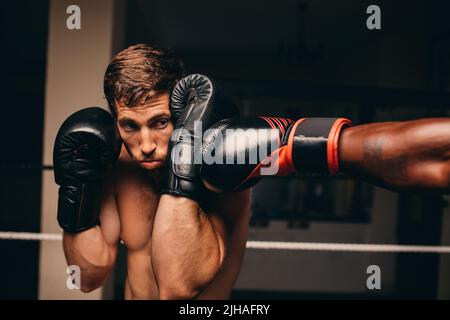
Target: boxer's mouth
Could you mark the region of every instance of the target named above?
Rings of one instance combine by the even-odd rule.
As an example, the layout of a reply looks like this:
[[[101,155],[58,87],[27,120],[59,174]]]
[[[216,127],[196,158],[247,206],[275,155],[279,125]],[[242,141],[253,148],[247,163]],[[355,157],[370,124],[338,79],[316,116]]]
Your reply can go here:
[[[159,167],[163,162],[162,160],[147,160],[143,161],[140,161],[141,166],[148,169],[151,169]]]

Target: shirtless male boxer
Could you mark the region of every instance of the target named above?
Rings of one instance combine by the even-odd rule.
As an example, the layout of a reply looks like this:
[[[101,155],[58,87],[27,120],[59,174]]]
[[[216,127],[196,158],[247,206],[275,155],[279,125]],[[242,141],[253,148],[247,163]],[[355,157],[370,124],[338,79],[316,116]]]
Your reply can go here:
[[[193,120],[201,120],[205,128],[214,128],[204,136],[203,156],[209,154],[208,142],[214,141],[219,131],[227,139],[224,128],[235,127],[243,129],[266,127],[278,131],[277,150],[279,174],[284,175],[297,171],[335,174],[342,172],[388,187],[398,189],[410,188],[446,192],[450,190],[450,119],[428,119],[405,122],[378,123],[351,127],[348,120],[315,118],[296,121],[279,118],[233,118],[234,105],[211,79],[199,75],[181,79],[181,63],[163,51],[144,45],[137,45],[128,48],[114,57],[105,74],[105,93],[112,115],[98,108],[85,109],[69,117],[61,127],[56,139],[54,153],[55,179],[59,185],[58,222],[64,230],[64,250],[68,264],[81,267],[81,291],[88,292],[101,286],[113,268],[120,239],[126,245],[128,266],[125,299],[227,299],[239,273],[247,238],[251,186],[257,182],[260,171],[259,164],[225,166],[215,164],[198,166],[174,164],[168,154],[175,146],[190,152]],[[188,134],[171,137],[174,128],[186,128]],[[211,193],[204,189],[201,178],[209,189],[228,193]],[[256,140],[253,145],[259,146],[260,141]]]

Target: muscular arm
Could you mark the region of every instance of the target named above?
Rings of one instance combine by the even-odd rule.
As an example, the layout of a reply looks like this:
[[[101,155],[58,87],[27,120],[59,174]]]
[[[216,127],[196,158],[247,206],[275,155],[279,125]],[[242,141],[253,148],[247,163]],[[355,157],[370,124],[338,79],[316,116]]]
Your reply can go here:
[[[247,210],[249,199],[249,192],[245,192],[235,195],[233,204],[228,197],[227,206],[221,206],[222,210],[211,213],[209,208],[201,209],[197,203],[187,198],[163,195],[160,201],[153,228],[152,255],[152,261],[161,299],[189,299],[197,297],[202,291],[214,278],[220,270],[225,258],[229,231],[232,229],[225,227],[228,221],[222,216],[228,214],[228,218],[232,220],[232,215],[246,214],[242,211]]]
[[[105,188],[105,195],[102,201],[100,216],[101,225],[76,234],[64,232],[63,239],[63,246],[68,265],[79,265],[81,272],[81,290],[84,292],[89,292],[101,286],[113,267],[115,261],[120,233],[120,225],[112,183],[107,183],[108,187]]]
[[[354,175],[381,186],[396,190],[428,190],[446,193],[450,193],[450,119],[442,118],[436,118],[402,122],[383,122],[351,127],[343,131],[340,141],[340,163],[342,171],[350,175]]]
[[[188,198],[162,195],[157,211],[153,228],[152,255],[152,261],[161,299],[188,299],[196,297],[201,289],[210,282],[219,269],[224,257],[224,233],[222,227],[218,225],[214,226],[210,219],[197,203]]]

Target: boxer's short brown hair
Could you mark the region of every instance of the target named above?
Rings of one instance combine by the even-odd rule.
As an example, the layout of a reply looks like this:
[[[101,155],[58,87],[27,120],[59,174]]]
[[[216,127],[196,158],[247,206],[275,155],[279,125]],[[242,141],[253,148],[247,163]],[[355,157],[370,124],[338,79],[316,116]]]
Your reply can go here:
[[[138,44],[129,47],[116,55],[111,61],[107,68],[104,78],[104,93],[113,116],[116,117],[116,102],[131,107],[135,106],[141,103],[145,103],[154,93],[170,91],[175,84],[183,75],[183,67],[182,62],[166,50],[149,46],[145,44]]]

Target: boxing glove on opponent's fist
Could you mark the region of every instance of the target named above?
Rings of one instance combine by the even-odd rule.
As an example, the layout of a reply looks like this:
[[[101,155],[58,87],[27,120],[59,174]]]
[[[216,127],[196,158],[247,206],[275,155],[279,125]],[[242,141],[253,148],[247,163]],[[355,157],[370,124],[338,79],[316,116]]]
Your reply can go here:
[[[174,124],[174,129],[169,146],[169,156],[167,166],[166,178],[163,180],[162,193],[186,197],[196,200],[200,199],[206,190],[199,176],[199,169],[201,165],[201,153],[202,137],[205,130],[221,119],[238,116],[238,110],[233,101],[215,81],[205,75],[193,74],[181,79],[175,86],[171,93],[170,104],[170,109]]]
[[[120,136],[116,128],[114,120],[108,112],[98,107],[90,107],[79,111],[73,114],[66,119],[58,131],[55,141],[53,153],[54,172],[55,182],[59,185],[58,210],[58,223],[65,231],[74,233],[86,230],[99,224],[100,201],[102,189],[102,180],[107,170],[113,166],[119,156],[121,144]]]
[[[261,177],[269,175],[284,176],[297,172],[336,175],[339,171],[339,137],[342,130],[351,125],[350,120],[343,118],[303,118],[295,121],[286,118],[268,117],[248,117],[225,119],[216,123],[205,132],[202,151],[203,163],[201,169],[201,176],[207,188],[217,192],[239,191],[255,185]]]

